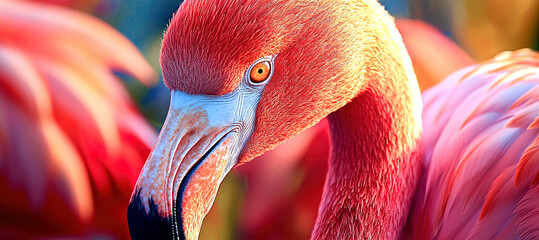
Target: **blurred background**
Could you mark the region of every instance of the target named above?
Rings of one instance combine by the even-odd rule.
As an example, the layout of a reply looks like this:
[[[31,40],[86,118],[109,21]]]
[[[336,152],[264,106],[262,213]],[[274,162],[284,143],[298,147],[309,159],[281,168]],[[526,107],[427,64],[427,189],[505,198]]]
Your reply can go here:
[[[133,185],[166,116],[170,95],[162,82],[159,65],[160,43],[167,24],[182,1],[174,0],[36,0],[32,1],[0,0],[0,192],[0,239],[67,238],[100,239],[125,239],[129,237],[126,219],[126,210]],[[329,143],[326,122],[317,125],[250,163],[232,171],[222,184],[213,208],[204,221],[200,239],[308,239],[316,216],[326,170]],[[502,51],[539,47],[539,0],[383,0],[379,2],[397,19],[397,25],[412,59],[421,88],[427,89],[458,69],[487,59]]]

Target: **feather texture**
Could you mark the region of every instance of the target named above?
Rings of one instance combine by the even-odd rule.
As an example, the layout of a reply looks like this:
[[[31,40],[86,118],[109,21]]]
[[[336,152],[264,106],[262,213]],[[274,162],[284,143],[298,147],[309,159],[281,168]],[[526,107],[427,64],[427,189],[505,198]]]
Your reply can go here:
[[[535,155],[538,147],[538,130],[534,128],[536,120],[539,116],[539,110],[536,98],[539,94],[539,54],[526,49],[510,53],[502,53],[490,61],[461,70],[448,78],[440,85],[424,93],[425,106],[423,116],[424,121],[427,171],[420,187],[412,215],[411,221],[416,223],[414,227],[415,238],[425,239],[489,239],[502,236],[517,236],[523,239],[534,234],[518,231],[518,224],[515,220],[517,205],[537,185],[532,181],[538,172],[539,155]]]
[[[126,73],[147,84],[155,82],[155,74],[134,45],[108,25],[90,16],[71,10],[38,3],[23,1],[0,1],[0,190],[2,194],[0,201],[0,239],[70,236],[87,237],[93,234],[108,234],[112,237],[128,237],[126,216],[128,199],[144,160],[155,137],[154,131],[138,114],[115,71]]]

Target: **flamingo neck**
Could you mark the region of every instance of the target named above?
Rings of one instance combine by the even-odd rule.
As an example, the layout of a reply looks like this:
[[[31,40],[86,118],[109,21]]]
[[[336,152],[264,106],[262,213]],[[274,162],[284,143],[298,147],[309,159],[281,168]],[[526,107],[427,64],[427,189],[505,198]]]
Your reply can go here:
[[[407,79],[405,74],[392,71],[383,71],[383,74],[393,74],[380,79],[380,72],[373,75],[376,86],[371,86],[342,108],[328,116],[330,126],[332,146],[328,172],[318,216],[311,239],[328,239],[337,237],[339,239],[396,239],[404,226],[421,170],[421,153],[420,148],[421,122],[420,111],[416,110],[421,107],[419,92],[413,84],[414,79]]]

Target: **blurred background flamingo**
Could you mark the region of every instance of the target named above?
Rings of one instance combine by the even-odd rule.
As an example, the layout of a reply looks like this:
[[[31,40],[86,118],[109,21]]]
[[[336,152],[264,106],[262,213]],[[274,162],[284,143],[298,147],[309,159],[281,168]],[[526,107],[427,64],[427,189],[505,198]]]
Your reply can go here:
[[[150,1],[46,0],[36,0],[27,2],[5,1],[0,3],[0,60],[3,64],[0,69],[0,187],[8,198],[0,199],[0,237],[56,236],[107,236],[113,238],[126,238],[125,205],[139,170],[154,140],[155,132],[145,121],[159,128],[168,107],[168,91],[159,83],[157,87],[148,88],[132,80],[120,82],[119,73],[123,79],[135,78],[148,85],[155,81],[152,71],[131,43],[89,13],[104,19],[129,38],[145,55],[154,71],[158,71],[158,54],[163,29],[181,1],[169,0],[154,4]],[[236,170],[226,178],[212,210],[206,219],[200,239],[304,239],[309,236],[314,222],[327,166],[328,139],[326,121],[318,125],[263,156],[272,161],[257,161]],[[511,1],[445,1],[411,0],[407,1],[381,1],[395,17],[420,19],[424,21],[398,20],[398,26],[414,62],[414,68],[424,89],[438,82],[454,70],[491,57],[499,51],[537,46],[538,2],[533,0]],[[102,213],[116,212],[106,219]],[[146,121],[137,112],[141,109]],[[129,98],[135,97],[135,105]],[[461,46],[451,42],[450,37]]]
[[[151,85],[156,81],[155,73],[133,44],[115,30],[98,19],[70,10],[38,3],[13,1],[1,1],[0,7],[0,190],[3,196],[0,200],[0,239],[62,236],[128,238],[125,203],[129,198],[131,189],[155,138],[155,131],[137,111],[121,81],[113,72],[121,72],[132,76],[146,84]]]

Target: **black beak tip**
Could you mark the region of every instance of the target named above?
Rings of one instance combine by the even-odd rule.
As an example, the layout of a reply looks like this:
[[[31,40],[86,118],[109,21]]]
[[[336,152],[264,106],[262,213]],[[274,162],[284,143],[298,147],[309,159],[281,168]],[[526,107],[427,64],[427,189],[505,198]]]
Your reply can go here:
[[[164,217],[159,214],[158,207],[151,197],[145,205],[140,195],[140,188],[133,197],[129,205],[127,214],[130,234],[132,239],[136,240],[141,239],[141,240],[146,239],[178,239],[178,236],[174,236],[172,224],[173,224],[171,217]],[[149,212],[147,211],[145,206],[149,206]]]

